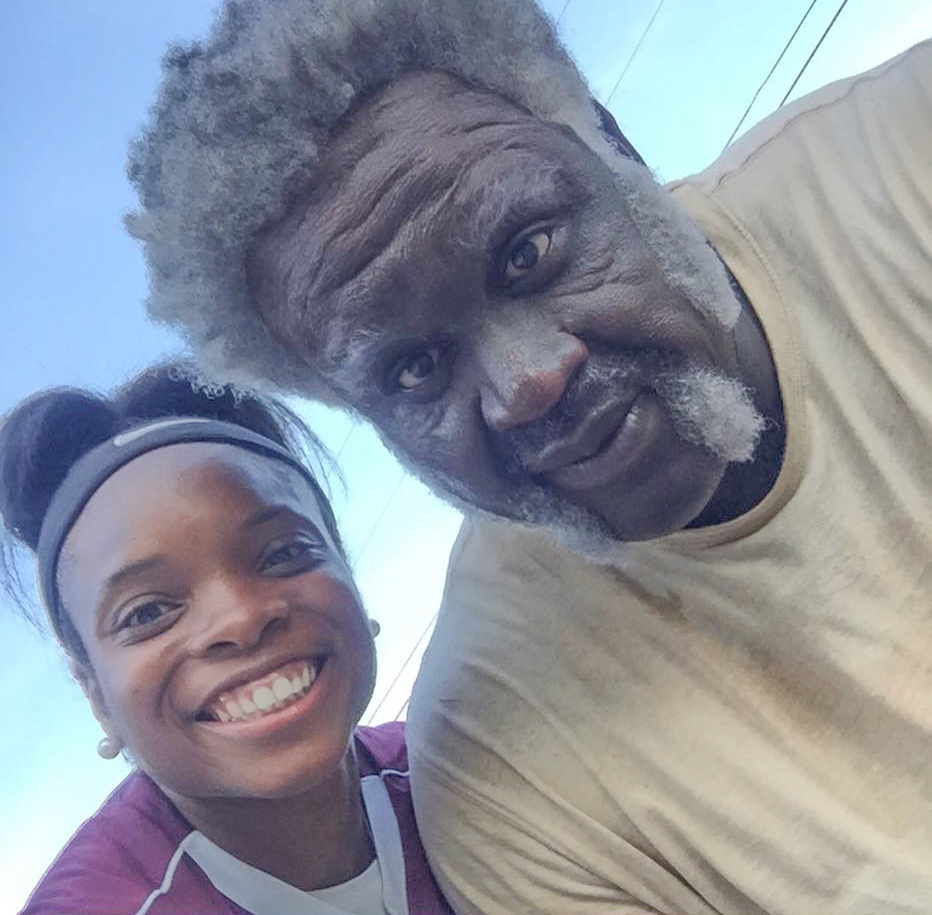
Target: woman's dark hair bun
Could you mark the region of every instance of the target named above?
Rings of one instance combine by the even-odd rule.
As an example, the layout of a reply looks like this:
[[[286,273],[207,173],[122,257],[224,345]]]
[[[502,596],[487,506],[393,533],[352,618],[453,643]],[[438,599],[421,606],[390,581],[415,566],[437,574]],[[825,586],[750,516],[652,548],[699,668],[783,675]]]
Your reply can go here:
[[[10,413],[0,426],[0,514],[9,532],[32,550],[36,549],[43,520],[53,495],[76,460],[114,434],[119,419],[110,402],[91,393],[69,388],[60,388],[43,392],[23,402]]]

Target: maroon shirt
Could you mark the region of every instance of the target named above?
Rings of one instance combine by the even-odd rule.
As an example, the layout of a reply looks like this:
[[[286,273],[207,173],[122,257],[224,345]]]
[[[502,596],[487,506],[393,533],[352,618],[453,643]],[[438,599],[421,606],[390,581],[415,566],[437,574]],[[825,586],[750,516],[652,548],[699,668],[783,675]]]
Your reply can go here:
[[[219,892],[184,849],[184,841],[194,830],[150,778],[136,771],[125,780],[90,819],[81,826],[50,867],[26,903],[21,915],[211,915],[252,915]],[[361,777],[378,774],[383,782],[396,817],[401,838],[409,912],[413,915],[452,915],[429,870],[417,831],[411,802],[403,722],[394,722],[374,728],[358,728],[354,738]]]

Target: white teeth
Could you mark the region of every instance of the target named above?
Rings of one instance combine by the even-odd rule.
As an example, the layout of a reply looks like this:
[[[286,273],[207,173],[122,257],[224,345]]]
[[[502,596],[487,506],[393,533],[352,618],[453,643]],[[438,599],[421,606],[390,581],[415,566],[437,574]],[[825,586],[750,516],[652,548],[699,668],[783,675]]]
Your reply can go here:
[[[249,715],[256,713],[258,709],[254,702],[247,697],[243,697],[240,702],[244,714]]]
[[[317,668],[314,663],[305,661],[301,664],[300,671],[289,678],[283,674],[276,674],[259,681],[263,685],[255,686],[249,694],[243,687],[236,692],[236,698],[225,698],[215,703],[212,709],[213,719],[223,723],[251,720],[290,704],[307,693],[317,676]]]
[[[253,691],[252,699],[260,711],[264,711],[271,708],[276,702],[275,696],[271,689],[266,686],[260,686]]]
[[[294,690],[290,681],[282,675],[274,680],[271,687],[274,697],[277,702],[281,702],[291,696]]]

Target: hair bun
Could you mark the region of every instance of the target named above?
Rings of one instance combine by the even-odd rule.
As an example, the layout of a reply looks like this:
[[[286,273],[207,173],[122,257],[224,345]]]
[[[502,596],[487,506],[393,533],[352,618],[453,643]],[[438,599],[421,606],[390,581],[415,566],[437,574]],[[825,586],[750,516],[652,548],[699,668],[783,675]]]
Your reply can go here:
[[[54,493],[78,458],[113,435],[118,421],[115,412],[108,402],[91,394],[68,388],[59,388],[40,393],[20,404],[5,420],[0,428],[0,514],[7,529],[30,549],[35,550],[44,518]]]

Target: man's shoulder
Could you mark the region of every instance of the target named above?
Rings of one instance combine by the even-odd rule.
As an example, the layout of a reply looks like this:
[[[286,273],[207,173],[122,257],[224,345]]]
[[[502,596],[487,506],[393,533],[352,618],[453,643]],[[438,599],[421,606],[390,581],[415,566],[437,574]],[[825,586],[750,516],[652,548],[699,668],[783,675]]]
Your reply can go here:
[[[766,152],[782,149],[781,139],[788,139],[823,152],[831,145],[836,154],[844,154],[851,146],[849,132],[844,128],[849,122],[851,130],[874,135],[880,140],[896,140],[889,128],[889,119],[898,118],[904,131],[917,129],[915,113],[906,109],[922,104],[928,114],[932,72],[932,38],[916,45],[899,55],[869,70],[828,84],[779,108],[759,122],[726,148],[720,156],[704,170],[688,178],[672,182],[670,188],[675,191],[685,182],[706,193],[712,193],[748,170]]]
[[[580,554],[559,542],[555,536],[542,529],[534,529],[526,525],[500,519],[480,513],[465,517],[450,556],[446,593],[465,579],[522,580],[528,575],[555,574],[563,565],[584,562]]]
[[[191,828],[170,803],[147,777],[135,772],[121,783],[93,816],[78,829],[53,862],[28,900],[22,915],[74,915],[78,912],[112,913],[124,915],[139,908],[151,892],[159,887],[174,856]]]

